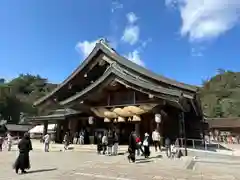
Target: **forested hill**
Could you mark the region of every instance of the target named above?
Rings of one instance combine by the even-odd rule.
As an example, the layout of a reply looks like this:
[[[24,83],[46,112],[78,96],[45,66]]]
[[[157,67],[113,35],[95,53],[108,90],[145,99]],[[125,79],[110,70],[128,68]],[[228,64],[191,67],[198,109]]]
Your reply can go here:
[[[210,117],[240,117],[240,72],[236,72],[220,70],[219,69],[219,73],[215,76],[210,79],[211,80],[206,81],[203,83],[203,87],[201,91],[201,97],[203,109],[205,114]]]
[[[9,82],[5,82],[5,80],[4,79],[0,79],[0,111],[1,119],[7,120],[12,123],[16,123],[19,122],[20,118],[20,114],[24,113],[26,115],[36,115],[37,113],[37,109],[33,108],[32,105],[35,100],[43,96],[53,90],[57,85],[55,84],[48,83],[47,79],[41,77],[28,74],[22,74],[18,77],[14,79]]]
[[[49,83],[47,79],[41,77],[28,74],[22,74],[9,82],[5,82],[4,79],[0,79],[0,119],[8,120],[9,123],[15,123],[19,122],[20,118],[20,114],[23,113],[26,115],[37,115],[37,109],[33,108],[32,105],[35,100],[45,95],[54,89],[58,85]],[[220,70],[218,74],[209,80],[204,82],[202,88],[200,92],[202,103],[203,109],[205,114],[210,117],[240,117],[240,72],[235,72]]]

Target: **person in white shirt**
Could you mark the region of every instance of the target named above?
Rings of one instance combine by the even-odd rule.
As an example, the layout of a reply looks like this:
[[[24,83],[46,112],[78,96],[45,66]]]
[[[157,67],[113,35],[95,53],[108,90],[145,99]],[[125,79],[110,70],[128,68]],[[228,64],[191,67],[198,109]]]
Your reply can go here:
[[[156,128],[152,133],[152,138],[155,148],[156,153],[157,151],[157,146],[161,152],[161,144],[160,140],[161,140],[160,134],[157,130]]]
[[[105,132],[102,138],[103,152],[103,154],[105,154],[107,149],[108,142],[108,138],[107,137],[106,132]]]
[[[170,147],[171,151],[170,155],[171,153],[171,158],[174,158],[175,157],[177,153],[177,149],[175,145],[173,143]]]
[[[47,134],[44,136],[44,150],[45,152],[49,152],[50,136],[51,135]]]
[[[84,143],[84,132],[82,130],[79,134],[79,141],[80,145],[83,145]]]
[[[12,143],[12,137],[10,133],[8,133],[7,136],[7,147],[8,151],[11,151]]]

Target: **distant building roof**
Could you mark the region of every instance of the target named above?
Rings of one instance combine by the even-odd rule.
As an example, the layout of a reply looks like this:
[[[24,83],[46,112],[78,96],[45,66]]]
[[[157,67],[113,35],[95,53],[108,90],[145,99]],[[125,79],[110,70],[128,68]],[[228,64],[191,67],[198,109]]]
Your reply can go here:
[[[209,128],[235,128],[240,127],[240,117],[233,117],[231,118],[207,118],[206,120],[208,123],[209,124]]]
[[[12,124],[7,124],[5,125],[8,131],[21,132],[27,132],[34,126],[30,125],[26,125]]]
[[[31,122],[35,121],[42,120],[40,121],[45,120],[62,120],[70,116],[79,114],[82,112],[78,111],[68,108],[65,109],[58,109],[54,111],[53,110],[50,114],[42,116],[30,117],[26,118],[29,120],[27,121],[33,121]]]

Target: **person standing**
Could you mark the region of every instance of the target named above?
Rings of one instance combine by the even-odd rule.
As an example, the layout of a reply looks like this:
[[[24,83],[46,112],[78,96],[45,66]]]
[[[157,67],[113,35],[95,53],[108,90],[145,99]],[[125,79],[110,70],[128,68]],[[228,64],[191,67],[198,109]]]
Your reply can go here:
[[[156,153],[157,151],[157,149],[158,147],[161,152],[161,146],[160,141],[161,139],[160,134],[157,130],[156,128],[152,133],[152,138],[155,148]]]
[[[44,137],[44,150],[45,152],[49,152],[50,139],[50,135],[47,133]]]
[[[105,155],[107,148],[108,141],[106,132],[104,132],[104,134],[102,138],[103,154]]]
[[[102,135],[100,132],[97,136],[97,150],[98,154],[100,154],[102,150]]]
[[[83,145],[84,143],[84,132],[82,130],[79,135],[79,141],[80,145]]]
[[[112,155],[113,149],[113,139],[114,141],[113,137],[113,133],[110,129],[107,136],[108,138],[108,143],[107,147],[108,155]]]
[[[3,141],[4,143],[4,139],[1,135],[0,138],[0,152],[2,151]]]
[[[64,150],[67,150],[69,145],[69,134],[67,131],[64,136],[64,141],[63,139],[64,143]]]
[[[137,148],[136,137],[136,132],[134,131],[132,131],[129,137],[128,150],[129,153],[128,158],[129,162],[135,162],[135,153]]]
[[[171,143],[170,139],[167,137],[165,140],[166,153],[167,157],[169,157],[170,159],[171,155],[171,146],[170,148]]]
[[[16,161],[15,162],[13,167],[14,167],[16,173],[18,174],[19,168],[23,174],[26,173],[25,169],[30,169],[30,166],[29,153],[32,149],[32,145],[29,134],[27,133],[25,133],[23,138],[20,141],[18,145],[19,153],[19,155]]]
[[[10,133],[8,133],[7,136],[7,147],[8,151],[11,151],[12,143],[12,137]]]
[[[149,134],[147,133],[145,133],[143,143],[144,148],[144,152],[145,158],[148,158],[150,155],[150,150],[149,145],[150,147],[150,141]]]
[[[113,144],[114,142],[113,149],[113,155],[118,155],[118,148],[119,140],[118,136],[116,132],[114,132],[114,139]]]

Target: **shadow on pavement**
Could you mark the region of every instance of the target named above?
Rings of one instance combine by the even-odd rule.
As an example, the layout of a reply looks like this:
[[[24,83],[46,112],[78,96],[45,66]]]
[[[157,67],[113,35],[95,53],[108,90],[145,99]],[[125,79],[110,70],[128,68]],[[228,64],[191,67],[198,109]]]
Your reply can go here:
[[[41,169],[29,171],[28,170],[27,174],[38,173],[44,172],[53,171],[57,170],[57,168],[52,168],[48,169]]]
[[[140,160],[142,161],[136,160],[135,164],[136,162],[136,164],[149,163],[153,161],[149,160],[145,160],[147,159],[143,160]]]
[[[148,160],[153,159],[163,158],[162,157],[162,155],[156,155],[158,156],[154,156],[147,158]],[[139,158],[141,159],[136,159],[136,161],[139,161],[146,160],[146,158]]]

